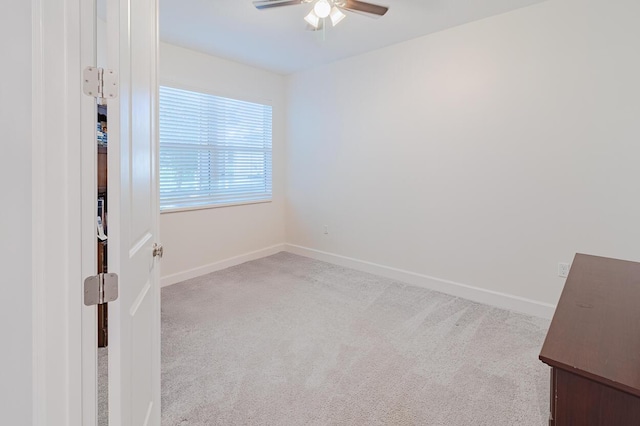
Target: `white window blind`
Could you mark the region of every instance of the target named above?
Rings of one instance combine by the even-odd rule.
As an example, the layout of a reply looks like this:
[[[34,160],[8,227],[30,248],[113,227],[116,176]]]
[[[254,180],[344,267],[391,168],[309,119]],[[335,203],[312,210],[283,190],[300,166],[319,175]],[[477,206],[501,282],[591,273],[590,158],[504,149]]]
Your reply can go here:
[[[160,209],[166,210],[270,200],[272,195],[272,106],[264,105],[161,86],[159,99],[160,155]]]

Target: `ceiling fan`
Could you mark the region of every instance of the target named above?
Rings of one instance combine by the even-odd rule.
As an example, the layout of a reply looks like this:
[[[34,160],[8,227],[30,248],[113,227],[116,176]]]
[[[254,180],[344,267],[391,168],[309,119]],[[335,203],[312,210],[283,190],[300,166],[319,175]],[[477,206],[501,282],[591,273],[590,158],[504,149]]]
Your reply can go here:
[[[377,5],[357,0],[257,0],[252,2],[258,10],[262,10],[277,7],[309,3],[314,3],[313,9],[304,18],[310,30],[318,30],[323,29],[325,18],[329,17],[333,26],[335,26],[347,16],[342,11],[348,11],[375,18],[385,15],[389,8],[384,6]]]

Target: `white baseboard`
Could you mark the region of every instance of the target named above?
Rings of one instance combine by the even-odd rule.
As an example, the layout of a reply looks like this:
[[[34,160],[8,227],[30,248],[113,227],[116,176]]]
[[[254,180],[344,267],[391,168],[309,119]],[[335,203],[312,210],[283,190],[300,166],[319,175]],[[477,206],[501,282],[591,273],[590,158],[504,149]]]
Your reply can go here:
[[[542,318],[551,319],[555,310],[554,305],[512,295],[480,288],[447,280],[416,273],[348,257],[291,244],[284,244],[284,250],[291,253],[323,261],[357,270],[374,274],[416,286],[425,288],[496,307]]]
[[[162,277],[160,281],[161,287],[164,287],[214,272],[244,263],[250,261],[269,256],[285,250],[285,244],[278,244],[269,247],[229,258],[200,267],[169,275]]]
[[[162,277],[160,287],[164,287],[213,272],[265,257],[284,251],[361,271],[370,273],[416,286],[433,290],[481,303],[542,318],[551,319],[555,310],[554,305],[512,295],[480,288],[468,285],[374,263],[292,244],[283,243],[230,258],[196,268]]]

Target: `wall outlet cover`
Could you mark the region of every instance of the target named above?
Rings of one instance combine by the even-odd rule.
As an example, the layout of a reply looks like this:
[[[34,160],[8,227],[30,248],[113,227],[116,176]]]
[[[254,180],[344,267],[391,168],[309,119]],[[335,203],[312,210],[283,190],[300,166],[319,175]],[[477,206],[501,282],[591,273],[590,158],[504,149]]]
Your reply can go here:
[[[568,263],[558,263],[558,276],[560,277],[567,278],[570,270],[570,264]]]

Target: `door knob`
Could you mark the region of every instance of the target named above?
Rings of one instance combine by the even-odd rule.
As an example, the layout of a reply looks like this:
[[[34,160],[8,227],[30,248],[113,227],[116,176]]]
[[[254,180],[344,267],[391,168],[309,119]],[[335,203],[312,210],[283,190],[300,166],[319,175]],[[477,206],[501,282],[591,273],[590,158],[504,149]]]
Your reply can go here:
[[[156,243],[154,243],[153,250],[153,256],[162,258],[163,256],[163,246]]]

